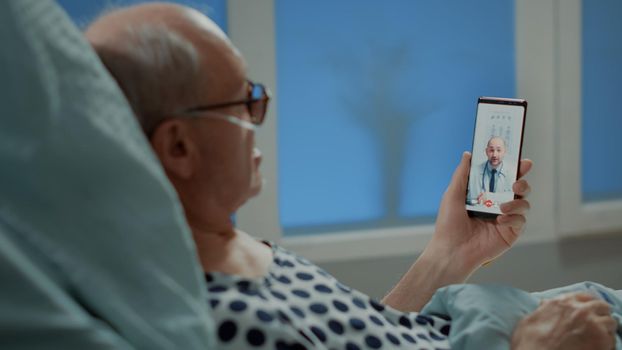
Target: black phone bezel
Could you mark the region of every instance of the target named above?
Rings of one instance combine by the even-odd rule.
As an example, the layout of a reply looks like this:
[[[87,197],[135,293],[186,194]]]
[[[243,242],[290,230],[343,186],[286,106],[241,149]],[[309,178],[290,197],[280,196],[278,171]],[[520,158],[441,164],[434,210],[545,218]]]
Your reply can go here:
[[[521,135],[518,160],[516,178],[518,178],[520,163],[521,158],[522,160],[522,151],[527,113],[528,102],[524,99],[507,98],[493,97],[479,97],[476,106],[476,114],[473,132],[473,137],[471,151],[473,154],[474,149],[476,133],[475,133],[477,125],[477,112],[479,108],[479,104],[482,103],[506,105],[516,105],[524,107],[523,119],[522,122]],[[496,219],[499,214],[471,210],[467,209],[467,213],[469,217],[477,217],[487,219]],[[468,185],[470,182],[470,172],[467,182],[467,193],[468,191]],[[515,194],[514,199],[519,198]],[[467,204],[465,199],[465,209]]]

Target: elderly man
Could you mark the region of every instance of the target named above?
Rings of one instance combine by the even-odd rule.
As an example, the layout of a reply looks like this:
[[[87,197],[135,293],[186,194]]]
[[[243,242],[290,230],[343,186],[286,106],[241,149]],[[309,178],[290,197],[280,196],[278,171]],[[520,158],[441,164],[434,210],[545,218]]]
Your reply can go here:
[[[523,228],[529,203],[524,199],[517,199],[502,207],[503,214],[494,222],[469,218],[464,207],[470,154],[464,154],[443,199],[433,240],[394,289],[380,303],[340,283],[327,273],[306,260],[269,242],[262,242],[235,228],[230,216],[242,205],[261,190],[260,154],[254,147],[254,128],[262,123],[270,96],[263,86],[247,80],[244,60],[225,35],[214,23],[200,13],[185,7],[161,3],[136,6],[111,12],[88,27],[86,35],[127,96],[164,169],[177,191],[193,234],[202,266],[205,272],[213,316],[217,325],[219,345],[224,348],[340,348],[355,349],[405,346],[410,349],[421,346],[446,348],[449,323],[446,319],[416,314],[436,289],[449,284],[462,282],[483,263],[500,255],[514,243]],[[534,331],[548,317],[531,318],[515,335],[520,340],[529,334],[531,344],[517,343],[526,348],[534,344],[555,348],[550,338]],[[526,196],[530,190],[527,181],[520,180],[513,187],[517,195]],[[593,339],[605,339],[599,328],[578,331]],[[521,176],[529,171],[531,162],[522,161]],[[574,310],[570,304],[551,314]],[[562,335],[566,329],[553,325]]]

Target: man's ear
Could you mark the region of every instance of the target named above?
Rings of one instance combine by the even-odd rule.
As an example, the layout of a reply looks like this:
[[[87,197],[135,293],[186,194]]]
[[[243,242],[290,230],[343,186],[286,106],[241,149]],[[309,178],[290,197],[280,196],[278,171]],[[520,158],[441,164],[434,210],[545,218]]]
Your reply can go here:
[[[193,160],[196,155],[194,154],[196,150],[194,146],[191,131],[186,123],[181,120],[171,119],[163,122],[157,126],[152,135],[150,141],[152,146],[162,165],[168,174],[183,179],[187,179],[191,177],[194,172],[194,164]]]

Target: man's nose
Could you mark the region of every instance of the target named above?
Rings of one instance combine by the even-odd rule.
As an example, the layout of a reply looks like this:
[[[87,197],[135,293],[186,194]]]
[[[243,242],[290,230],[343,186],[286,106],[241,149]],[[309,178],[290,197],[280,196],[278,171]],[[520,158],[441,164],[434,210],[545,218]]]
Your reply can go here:
[[[262,152],[256,147],[254,147],[253,150],[253,157],[256,158],[261,158],[262,156]]]

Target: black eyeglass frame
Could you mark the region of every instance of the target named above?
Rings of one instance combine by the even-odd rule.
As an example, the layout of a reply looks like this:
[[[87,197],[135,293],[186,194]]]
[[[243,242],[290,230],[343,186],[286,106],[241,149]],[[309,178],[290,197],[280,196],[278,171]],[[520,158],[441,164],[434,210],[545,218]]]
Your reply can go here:
[[[248,99],[226,102],[195,107],[185,110],[181,113],[193,114],[238,105],[246,105],[248,111],[252,122],[255,125],[260,125],[264,122],[268,107],[269,102],[271,98],[271,94],[269,90],[265,85],[247,80],[248,86]],[[262,93],[260,97],[253,97],[253,93],[256,88],[260,88]],[[254,112],[255,104],[260,102],[260,103],[258,112]]]

